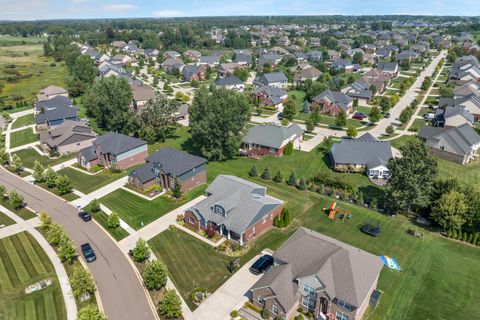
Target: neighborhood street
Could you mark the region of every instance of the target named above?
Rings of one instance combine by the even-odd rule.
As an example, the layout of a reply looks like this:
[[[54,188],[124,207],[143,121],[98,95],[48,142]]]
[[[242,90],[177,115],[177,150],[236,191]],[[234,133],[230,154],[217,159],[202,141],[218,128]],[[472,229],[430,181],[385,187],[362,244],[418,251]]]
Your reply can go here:
[[[109,319],[119,320],[126,319],[157,319],[140,281],[127,257],[101,227],[93,222],[84,223],[77,216],[78,211],[72,206],[48,192],[34,186],[2,168],[0,172],[0,184],[5,185],[8,190],[14,189],[24,196],[27,206],[38,212],[43,211],[47,212],[54,220],[63,225],[70,236],[77,246],[78,252],[81,244],[89,242],[95,250],[97,257],[97,261],[87,264],[96,281],[104,311]]]

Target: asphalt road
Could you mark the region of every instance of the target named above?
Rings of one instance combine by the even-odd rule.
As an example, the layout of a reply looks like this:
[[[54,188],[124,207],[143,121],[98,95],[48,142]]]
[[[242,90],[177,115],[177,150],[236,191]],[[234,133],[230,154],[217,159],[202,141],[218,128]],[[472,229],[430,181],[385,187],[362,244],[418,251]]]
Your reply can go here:
[[[104,310],[109,320],[156,319],[146,296],[145,292],[130,263],[113,240],[97,225],[92,221],[86,223],[78,218],[76,208],[45,191],[9,173],[1,167],[0,172],[0,184],[5,185],[8,190],[15,189],[24,196],[28,206],[37,212],[45,211],[57,222],[63,225],[71,238],[76,243],[79,254],[81,244],[88,242],[93,246],[97,256],[97,261],[87,264],[96,282]]]

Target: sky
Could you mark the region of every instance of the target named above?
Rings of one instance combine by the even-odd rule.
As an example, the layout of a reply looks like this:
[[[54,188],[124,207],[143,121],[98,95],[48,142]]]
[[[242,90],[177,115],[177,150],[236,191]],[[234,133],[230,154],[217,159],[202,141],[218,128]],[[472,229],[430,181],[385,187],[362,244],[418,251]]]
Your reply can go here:
[[[122,0],[0,0],[0,20],[30,20],[59,19],[122,18],[145,17],[175,17],[208,16],[259,15],[331,15],[335,14],[350,15],[388,15],[395,14],[480,16],[480,0],[402,0],[398,1],[386,0],[241,0],[234,1],[228,0]]]

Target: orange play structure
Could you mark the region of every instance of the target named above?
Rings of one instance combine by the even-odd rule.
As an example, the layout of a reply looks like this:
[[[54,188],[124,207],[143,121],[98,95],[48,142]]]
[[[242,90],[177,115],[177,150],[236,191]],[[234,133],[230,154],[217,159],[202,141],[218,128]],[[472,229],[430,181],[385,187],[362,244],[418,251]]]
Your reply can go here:
[[[333,220],[336,214],[340,211],[340,207],[338,205],[336,201],[333,201],[328,208],[323,208],[323,211],[328,213],[328,218],[332,219]],[[342,222],[343,222],[348,215],[349,219],[351,217],[351,213],[350,211],[345,209],[346,210],[342,210],[341,218]]]

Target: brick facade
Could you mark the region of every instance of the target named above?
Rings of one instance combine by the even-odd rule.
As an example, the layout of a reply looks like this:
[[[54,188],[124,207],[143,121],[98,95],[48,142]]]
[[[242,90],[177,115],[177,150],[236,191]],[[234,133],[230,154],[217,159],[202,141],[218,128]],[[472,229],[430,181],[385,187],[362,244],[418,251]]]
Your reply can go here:
[[[122,170],[144,162],[145,158],[148,157],[148,150],[143,150],[145,151],[135,154],[135,155],[128,158],[122,160],[117,163],[117,167]]]

